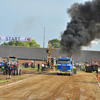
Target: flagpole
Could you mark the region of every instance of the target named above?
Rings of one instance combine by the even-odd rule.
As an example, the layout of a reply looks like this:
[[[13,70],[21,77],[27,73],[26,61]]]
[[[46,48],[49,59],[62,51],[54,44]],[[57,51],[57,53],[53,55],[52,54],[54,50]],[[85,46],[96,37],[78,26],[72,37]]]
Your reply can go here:
[[[45,28],[44,26],[44,31],[43,42],[43,64],[44,62],[44,53],[45,41]]]

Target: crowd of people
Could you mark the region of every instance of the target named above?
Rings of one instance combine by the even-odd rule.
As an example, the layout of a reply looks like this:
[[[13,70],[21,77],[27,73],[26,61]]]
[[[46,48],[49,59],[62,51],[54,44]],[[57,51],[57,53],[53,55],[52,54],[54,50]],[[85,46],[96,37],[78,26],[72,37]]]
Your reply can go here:
[[[7,79],[11,79],[12,72],[13,68],[12,68],[11,64],[8,63],[7,65],[7,62],[4,61],[4,66],[6,77]]]
[[[42,67],[41,71],[43,72],[45,67],[45,64],[43,62],[41,66]],[[40,67],[40,64],[38,62],[38,67],[37,71],[39,71]]]
[[[11,65],[12,64],[10,64],[5,61],[4,62],[4,68],[6,76],[6,79],[11,79],[12,72],[13,68]],[[41,66],[42,67],[41,71],[43,72],[45,67],[45,64],[43,62]],[[37,71],[41,70],[40,69],[40,64],[38,62],[38,66],[37,64],[38,68]],[[23,66],[25,67],[24,64]]]

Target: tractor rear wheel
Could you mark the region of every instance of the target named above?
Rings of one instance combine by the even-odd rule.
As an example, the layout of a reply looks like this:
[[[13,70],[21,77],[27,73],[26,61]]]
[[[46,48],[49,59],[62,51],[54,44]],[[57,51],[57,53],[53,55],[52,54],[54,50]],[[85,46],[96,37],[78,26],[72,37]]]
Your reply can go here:
[[[20,76],[22,74],[22,70],[20,68],[19,73]]]
[[[17,75],[17,70],[14,70],[14,75]]]
[[[17,69],[17,75],[19,75],[20,70],[18,66]]]
[[[33,62],[31,65],[31,68],[34,68]]]
[[[87,72],[87,69],[85,67],[85,72]]]
[[[4,70],[3,73],[4,76],[6,74]]]

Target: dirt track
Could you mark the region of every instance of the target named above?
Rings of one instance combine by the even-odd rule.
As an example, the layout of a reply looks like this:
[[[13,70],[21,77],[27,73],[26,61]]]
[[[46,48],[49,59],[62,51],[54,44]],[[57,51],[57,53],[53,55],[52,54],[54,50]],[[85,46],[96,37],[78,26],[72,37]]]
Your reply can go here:
[[[52,72],[50,73],[38,74],[34,74],[30,77],[27,78],[29,79],[24,79],[20,81],[8,84],[8,83],[1,86],[0,84],[0,100],[69,100],[67,99],[76,100],[100,100],[100,89],[94,76],[90,73],[80,73],[80,72],[75,75],[71,76],[63,75],[56,75],[56,72]]]
[[[26,70],[22,69],[22,75],[24,75],[28,74],[26,75],[31,74],[36,72],[36,70]],[[6,79],[6,75],[3,75],[3,73],[4,72],[0,71],[0,80],[5,80]],[[19,76],[22,76],[20,75],[12,75],[12,78]]]

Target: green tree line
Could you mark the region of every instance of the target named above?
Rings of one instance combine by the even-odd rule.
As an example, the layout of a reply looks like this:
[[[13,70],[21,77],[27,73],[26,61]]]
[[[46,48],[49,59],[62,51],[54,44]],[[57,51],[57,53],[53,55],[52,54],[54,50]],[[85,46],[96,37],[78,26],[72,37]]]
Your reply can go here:
[[[50,40],[51,44],[51,48],[60,48],[60,40],[56,38],[57,39],[54,39]]]
[[[20,46],[33,47],[40,47],[39,43],[38,45],[35,40],[31,40],[33,41],[28,42],[30,41],[11,41],[7,43],[5,42],[1,45],[5,45],[16,46]]]
[[[32,47],[40,47],[39,43],[38,45],[37,42],[34,40],[30,41],[31,42],[27,41],[16,41],[4,42],[2,45],[17,46],[21,46]],[[51,48],[60,48],[60,40],[56,38],[57,39],[54,39],[50,40],[51,44]]]

